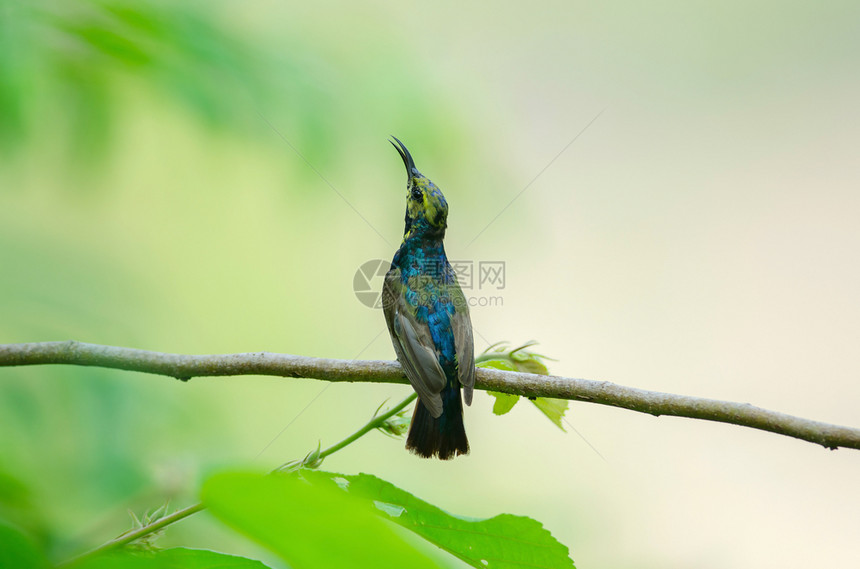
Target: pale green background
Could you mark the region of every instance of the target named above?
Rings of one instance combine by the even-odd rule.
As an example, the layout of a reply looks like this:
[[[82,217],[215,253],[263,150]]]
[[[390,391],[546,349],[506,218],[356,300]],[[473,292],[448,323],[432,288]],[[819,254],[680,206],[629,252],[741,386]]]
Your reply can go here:
[[[420,169],[442,188],[450,204],[447,250],[452,259],[505,261],[508,273],[502,306],[472,309],[479,351],[489,342],[539,340],[552,372],[662,391],[740,401],[824,421],[860,426],[860,63],[860,4],[855,2],[603,3],[534,2],[508,6],[470,3],[226,2],[204,8],[221,27],[257,49],[217,73],[223,108],[207,114],[200,100],[186,104],[142,67],[115,65],[62,41],[50,48],[102,73],[110,114],[90,100],[75,104],[57,78],[11,53],[0,64],[19,66],[27,125],[10,138],[0,172],[0,343],[69,339],[181,353],[268,351],[340,358],[393,359],[381,314],[358,303],[351,289],[356,268],[369,259],[390,258],[400,238],[405,195],[403,166],[385,138],[394,133],[409,146]],[[649,416],[576,402],[567,417],[605,459],[522,403],[504,418],[491,415],[491,398],[480,392],[465,418],[473,453],[451,463],[422,461],[404,452],[402,443],[375,433],[325,462],[327,470],[374,473],[453,513],[480,518],[507,511],[539,519],[568,547],[578,567],[856,567],[860,562],[860,452],[823,450],[808,443],[716,423]],[[174,507],[190,503],[202,476],[220,467],[253,464],[265,470],[349,434],[385,399],[406,396],[406,386],[331,385],[292,423],[326,383],[251,377],[175,381],[161,377],[93,369],[44,367],[0,370],[0,458],[5,471],[26,481],[59,544],[97,543],[128,527],[127,507],[141,511],[172,495]],[[254,546],[229,542],[205,514],[171,528],[162,541],[259,555]],[[33,19],[20,4],[6,2],[4,18]],[[75,19],[67,5],[44,3],[41,10]],[[101,122],[109,126],[101,142],[85,139]],[[19,41],[6,27],[7,47]],[[306,164],[272,127],[307,158]]]

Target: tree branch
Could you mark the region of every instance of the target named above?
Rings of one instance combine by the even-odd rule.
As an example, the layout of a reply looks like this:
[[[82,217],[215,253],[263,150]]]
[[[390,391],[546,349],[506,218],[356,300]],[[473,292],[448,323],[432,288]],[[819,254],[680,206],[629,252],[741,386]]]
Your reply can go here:
[[[264,375],[352,382],[407,383],[400,366],[394,362],[325,359],[263,352],[219,355],[180,355],[68,341],[0,345],[0,366],[59,364],[106,367],[169,376],[185,381],[193,377],[245,375]],[[728,423],[771,432],[815,443],[831,449],[842,447],[860,449],[860,429],[823,423],[755,407],[749,404],[723,401],[643,390],[606,382],[478,368],[477,388],[531,397],[548,397],[595,403],[628,409],[657,416],[668,415]]]

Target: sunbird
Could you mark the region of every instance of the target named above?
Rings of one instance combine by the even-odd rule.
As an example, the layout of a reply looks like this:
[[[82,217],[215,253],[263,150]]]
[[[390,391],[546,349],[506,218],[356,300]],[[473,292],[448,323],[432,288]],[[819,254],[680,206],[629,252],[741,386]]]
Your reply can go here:
[[[460,385],[467,405],[471,404],[475,379],[473,336],[468,304],[446,255],[443,242],[447,224],[448,204],[440,189],[416,169],[412,156],[400,140],[393,136],[391,143],[401,156],[407,171],[407,201],[403,242],[395,254],[384,281],[382,298],[384,315],[396,354],[411,385],[418,395],[407,438],[406,448],[421,457],[447,460],[470,451],[465,431]]]

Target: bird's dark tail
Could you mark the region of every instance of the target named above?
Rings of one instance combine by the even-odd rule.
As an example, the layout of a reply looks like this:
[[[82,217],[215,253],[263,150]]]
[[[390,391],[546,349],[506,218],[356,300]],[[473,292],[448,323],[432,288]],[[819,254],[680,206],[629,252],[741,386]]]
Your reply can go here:
[[[412,452],[424,458],[431,458],[435,456],[443,460],[449,460],[460,454],[468,454],[469,446],[465,431],[463,420],[463,410],[459,386],[453,387],[449,386],[442,391],[443,407],[443,414],[435,419],[419,399],[416,404],[407,439],[406,448]]]

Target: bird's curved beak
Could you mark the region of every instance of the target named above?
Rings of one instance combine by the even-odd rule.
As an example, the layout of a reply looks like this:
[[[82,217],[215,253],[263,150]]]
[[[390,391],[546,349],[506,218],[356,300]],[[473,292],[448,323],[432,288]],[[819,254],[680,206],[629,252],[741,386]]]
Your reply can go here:
[[[418,174],[413,158],[403,143],[398,139],[392,135],[392,140],[388,141],[393,145],[400,155],[403,161],[407,171],[408,180],[410,180]]]

